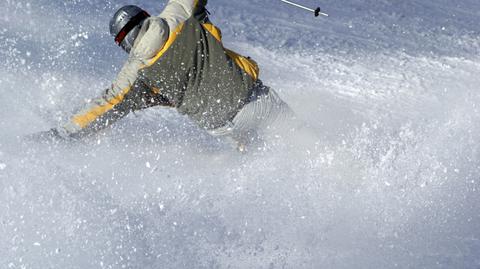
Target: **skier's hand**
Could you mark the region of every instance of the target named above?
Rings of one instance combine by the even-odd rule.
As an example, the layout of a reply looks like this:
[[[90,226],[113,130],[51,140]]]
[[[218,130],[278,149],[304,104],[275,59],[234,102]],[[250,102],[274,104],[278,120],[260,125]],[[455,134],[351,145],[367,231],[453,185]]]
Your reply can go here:
[[[45,143],[56,143],[67,140],[69,138],[63,137],[57,129],[53,128],[48,131],[45,131],[28,135],[25,138],[30,141]]]

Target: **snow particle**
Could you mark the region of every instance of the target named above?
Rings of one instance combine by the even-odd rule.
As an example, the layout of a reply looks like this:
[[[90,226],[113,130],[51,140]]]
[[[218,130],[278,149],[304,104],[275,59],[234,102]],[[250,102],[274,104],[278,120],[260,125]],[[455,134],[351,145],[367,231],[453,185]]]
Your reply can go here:
[[[2,170],[6,169],[7,165],[4,163],[0,163],[0,170]]]
[[[116,208],[112,209],[111,208],[110,213],[111,215],[115,215],[118,211],[118,209]]]

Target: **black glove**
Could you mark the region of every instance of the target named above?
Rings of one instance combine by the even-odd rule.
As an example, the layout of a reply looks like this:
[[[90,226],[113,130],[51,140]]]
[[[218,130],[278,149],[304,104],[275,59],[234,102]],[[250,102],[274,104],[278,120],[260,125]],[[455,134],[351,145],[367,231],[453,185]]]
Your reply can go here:
[[[25,136],[27,140],[38,142],[57,143],[63,141],[68,140],[68,137],[62,136],[60,132],[56,129],[54,128],[47,131],[45,131]]]

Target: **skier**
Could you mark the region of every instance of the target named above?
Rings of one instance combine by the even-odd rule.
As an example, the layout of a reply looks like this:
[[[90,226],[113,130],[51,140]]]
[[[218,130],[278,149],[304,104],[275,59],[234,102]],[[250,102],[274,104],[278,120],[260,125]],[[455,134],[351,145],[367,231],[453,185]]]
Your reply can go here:
[[[151,16],[141,8],[132,5],[124,6],[116,12],[110,22],[110,32],[115,38],[115,42],[129,54],[128,59],[110,88],[104,91],[100,98],[95,99],[89,103],[68,121],[41,135],[53,139],[79,138],[103,129],[131,112],[155,106],[163,106],[175,108],[179,112],[186,115],[213,136],[230,136],[241,144],[245,144],[267,129],[271,129],[293,115],[287,104],[282,101],[274,91],[259,80],[259,68],[252,59],[240,55],[224,47],[220,30],[210,22],[206,8],[207,0],[170,0],[162,13],[158,17]]]

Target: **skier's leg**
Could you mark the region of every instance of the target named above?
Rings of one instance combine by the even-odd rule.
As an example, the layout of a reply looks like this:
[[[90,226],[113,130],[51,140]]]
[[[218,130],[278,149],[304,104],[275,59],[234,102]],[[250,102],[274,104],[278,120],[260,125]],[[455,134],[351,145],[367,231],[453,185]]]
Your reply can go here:
[[[254,94],[251,99],[226,126],[210,131],[210,134],[216,136],[228,136],[235,140],[238,148],[245,148],[261,144],[268,140],[276,138],[289,138],[285,141],[289,141],[296,136],[299,130],[304,129],[304,124],[298,120],[295,114],[287,104],[279,96],[274,90],[262,84],[259,80],[255,85]],[[313,141],[316,139],[307,139]]]
[[[288,105],[270,88],[265,86],[259,81],[256,85],[255,93],[252,97],[250,102],[243,107],[231,122],[231,135],[240,144],[246,146],[260,145],[272,135],[278,135],[292,127],[292,122],[294,122],[295,115]]]
[[[306,123],[299,119],[287,103],[282,100],[274,90],[263,85],[260,85],[265,88],[266,94],[259,96],[255,102],[248,104],[246,109],[243,112],[250,110],[258,124],[255,129],[261,138],[272,142],[276,141],[291,146],[296,150],[305,151],[303,152],[311,151],[319,144],[319,137],[310,129]]]

